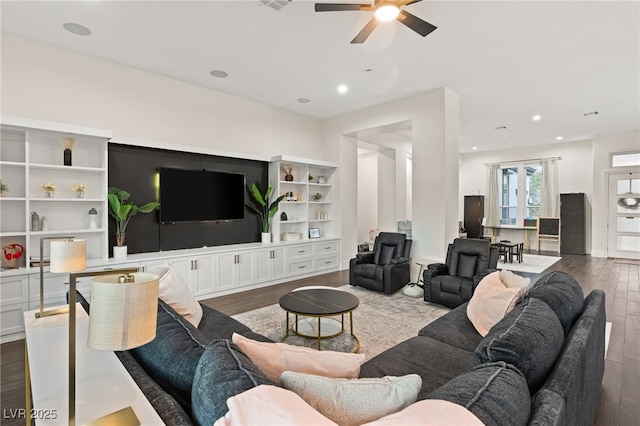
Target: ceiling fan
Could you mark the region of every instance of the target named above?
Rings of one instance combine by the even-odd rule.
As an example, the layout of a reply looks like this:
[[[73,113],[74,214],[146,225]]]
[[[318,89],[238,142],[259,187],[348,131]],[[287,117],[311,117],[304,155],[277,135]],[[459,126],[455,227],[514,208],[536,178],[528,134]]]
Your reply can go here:
[[[434,31],[437,27],[427,22],[404,10],[404,7],[418,2],[423,0],[374,0],[374,4],[355,4],[333,3],[315,3],[315,12],[346,11],[374,11],[375,15],[355,37],[351,42],[353,44],[363,43],[372,32],[380,21],[388,21],[393,19],[397,20],[419,34],[424,37]]]

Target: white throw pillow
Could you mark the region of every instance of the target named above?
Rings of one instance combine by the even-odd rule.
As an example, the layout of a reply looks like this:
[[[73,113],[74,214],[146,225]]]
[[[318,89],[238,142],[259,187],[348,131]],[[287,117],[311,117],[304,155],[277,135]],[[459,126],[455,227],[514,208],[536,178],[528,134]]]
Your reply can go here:
[[[527,291],[531,284],[530,278],[520,276],[508,270],[500,270],[499,273],[500,279],[505,286],[511,288],[521,288],[523,293]]]
[[[384,417],[362,426],[386,426],[409,425],[432,426],[482,426],[483,424],[471,411],[460,405],[444,400],[422,400],[413,404],[401,411]]]
[[[160,277],[159,286],[159,298],[174,309],[175,311],[196,327],[198,327],[203,315],[202,307],[192,295],[186,284],[177,272],[170,266],[162,266],[149,272]]]
[[[318,351],[314,349],[281,343],[260,342],[235,333],[232,336],[232,340],[268,378],[275,382],[280,384],[280,376],[285,371],[291,371],[300,372],[335,378],[357,378],[360,371],[360,365],[364,362],[365,354],[355,354],[332,351]]]
[[[484,277],[477,286],[472,297],[467,306],[467,316],[480,335],[484,337],[494,325],[500,321],[504,316],[514,308],[516,302],[522,293],[522,288],[508,288],[500,280],[499,272],[497,271]]]
[[[286,371],[281,375],[281,381],[284,387],[294,392],[323,415],[342,426],[356,426],[379,419],[387,415],[395,413],[407,407],[415,402],[422,385],[422,378],[416,374],[412,374],[400,377],[387,376],[382,378],[336,379]]]

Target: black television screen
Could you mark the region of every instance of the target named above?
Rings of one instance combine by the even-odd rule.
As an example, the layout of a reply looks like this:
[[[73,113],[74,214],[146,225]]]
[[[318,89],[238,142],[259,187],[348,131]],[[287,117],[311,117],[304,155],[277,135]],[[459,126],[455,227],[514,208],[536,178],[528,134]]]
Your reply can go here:
[[[241,174],[212,171],[185,170],[181,169],[160,168],[160,223],[195,222],[244,219],[245,206],[244,201],[245,187],[245,175]]]

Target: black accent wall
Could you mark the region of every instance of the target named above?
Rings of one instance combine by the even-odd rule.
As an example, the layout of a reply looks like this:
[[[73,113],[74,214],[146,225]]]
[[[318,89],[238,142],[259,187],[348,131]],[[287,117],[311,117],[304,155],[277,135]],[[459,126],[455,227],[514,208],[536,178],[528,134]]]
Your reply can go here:
[[[264,190],[268,184],[268,162],[133,146],[110,143],[108,147],[108,187],[115,186],[131,193],[131,201],[139,206],[151,201],[160,201],[156,186],[158,181],[157,173],[160,167],[180,168],[194,170],[206,170],[245,174],[248,186],[255,182]],[[245,218],[240,220],[193,223],[160,224],[157,210],[148,214],[138,214],[132,218],[126,230],[126,243],[129,254],[243,243],[260,241],[260,223],[257,216],[245,207]],[[109,246],[110,254],[115,241],[115,221],[109,217]],[[249,200],[249,193],[245,191],[245,201]]]

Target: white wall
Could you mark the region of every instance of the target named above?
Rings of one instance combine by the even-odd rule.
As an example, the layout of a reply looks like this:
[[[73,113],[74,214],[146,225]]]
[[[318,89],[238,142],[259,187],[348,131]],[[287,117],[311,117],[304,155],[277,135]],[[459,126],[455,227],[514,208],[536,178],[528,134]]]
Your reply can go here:
[[[108,129],[113,131],[114,139],[138,139],[188,147],[199,147],[268,158],[281,154],[323,160],[324,152],[321,142],[321,121],[270,106],[158,75],[13,36],[2,34],[1,54],[2,114]]]
[[[378,211],[377,207],[378,193],[378,183],[377,152],[370,152],[358,156],[357,169],[357,180],[358,184],[357,199],[358,220],[357,225],[358,232],[357,237],[357,242],[365,242],[369,241],[369,230],[378,227]]]
[[[349,135],[355,134],[359,131],[407,121],[411,121],[413,146],[412,153],[414,164],[429,165],[424,167],[413,167],[413,204],[412,208],[414,244],[412,254],[413,259],[431,259],[444,260],[447,245],[457,234],[458,186],[458,145],[459,101],[458,96],[446,87],[324,121],[325,148],[330,161],[339,162],[338,175],[339,184],[336,196],[342,213],[339,226],[342,238],[342,268],[348,268],[348,259],[355,254],[357,243],[357,189],[357,140]],[[414,267],[414,279],[417,271]]]
[[[623,172],[626,170],[614,169],[610,167],[610,157],[612,153],[616,153],[634,151],[640,150],[640,130],[631,131],[595,136],[593,142],[594,160],[592,164],[593,184],[593,223],[592,256],[601,257],[607,257],[607,228],[608,214],[607,210],[608,198],[608,177],[610,173],[618,172]],[[635,171],[639,170],[636,166]]]

